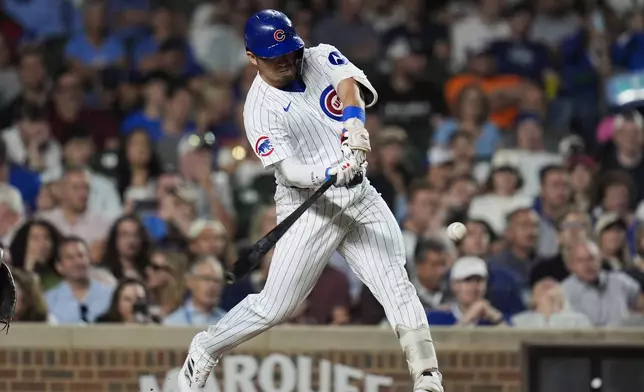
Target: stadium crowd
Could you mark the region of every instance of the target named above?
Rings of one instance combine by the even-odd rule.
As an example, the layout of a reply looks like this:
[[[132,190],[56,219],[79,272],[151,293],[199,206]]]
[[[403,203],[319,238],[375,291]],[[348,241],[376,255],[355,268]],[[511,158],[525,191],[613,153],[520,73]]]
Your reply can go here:
[[[4,0],[0,20],[0,236],[19,289],[16,321],[60,323],[159,323],[170,325],[211,325],[249,293],[261,291],[269,269],[271,253],[247,279],[226,287],[223,276],[241,250],[265,235],[276,224],[273,172],[264,170],[244,134],[242,116],[244,97],[257,72],[246,60],[242,33],[246,17],[259,8],[286,10],[306,44],[330,43],[366,72],[379,92],[379,103],[366,114],[372,143],[367,177],[389,205],[403,229],[410,277],[433,325],[506,325],[516,327],[644,326],[644,119],[638,110],[644,96],[644,10],[640,1],[505,0],[310,0],[164,1],[142,0]],[[356,278],[340,255],[335,254],[307,299],[288,322],[312,324],[381,324],[385,314],[371,293]],[[444,226],[457,220],[466,224],[468,235],[457,245],[447,239]]]

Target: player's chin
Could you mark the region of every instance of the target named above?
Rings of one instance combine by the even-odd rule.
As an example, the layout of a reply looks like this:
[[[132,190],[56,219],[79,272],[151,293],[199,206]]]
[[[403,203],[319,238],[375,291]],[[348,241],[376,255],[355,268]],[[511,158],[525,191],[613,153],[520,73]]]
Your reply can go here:
[[[296,74],[296,70],[293,66],[293,68],[281,69],[283,70],[278,71],[276,76],[278,77],[281,82],[286,83],[292,82],[296,78],[297,72]]]

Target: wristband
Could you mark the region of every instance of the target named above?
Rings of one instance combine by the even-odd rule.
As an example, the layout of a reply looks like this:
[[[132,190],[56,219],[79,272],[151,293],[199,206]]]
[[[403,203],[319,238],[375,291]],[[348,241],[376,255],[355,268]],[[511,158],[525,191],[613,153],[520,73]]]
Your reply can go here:
[[[364,109],[360,107],[356,106],[348,106],[343,109],[343,113],[342,118],[343,122],[345,122],[353,118],[355,118],[359,120],[364,124],[366,123],[366,114]]]
[[[327,169],[326,167],[325,174],[325,182],[329,180],[331,176],[329,172],[330,171],[332,167],[328,167]]]

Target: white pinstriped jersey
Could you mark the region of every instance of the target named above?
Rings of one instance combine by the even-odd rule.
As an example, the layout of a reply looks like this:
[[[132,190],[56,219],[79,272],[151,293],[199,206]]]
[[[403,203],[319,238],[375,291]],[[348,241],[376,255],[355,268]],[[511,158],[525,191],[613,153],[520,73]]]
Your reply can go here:
[[[244,109],[244,124],[248,141],[266,168],[290,157],[297,157],[304,165],[320,165],[327,167],[337,163],[342,157],[340,149],[340,137],[343,126],[342,115],[342,105],[335,90],[342,80],[352,77],[373,94],[372,101],[366,103],[368,107],[374,105],[377,99],[377,93],[363,72],[353,64],[331,45],[323,44],[303,50],[302,77],[305,86],[304,91],[289,91],[272,87],[265,82],[258,74],[255,78],[246,98]],[[288,185],[280,173],[276,172],[277,183]]]

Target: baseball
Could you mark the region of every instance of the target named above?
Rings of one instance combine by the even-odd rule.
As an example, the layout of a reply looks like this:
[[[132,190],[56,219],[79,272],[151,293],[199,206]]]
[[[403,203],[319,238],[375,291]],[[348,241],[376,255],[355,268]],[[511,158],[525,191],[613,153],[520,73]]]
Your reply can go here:
[[[453,222],[446,228],[447,235],[449,239],[455,242],[462,240],[466,236],[467,232],[467,228],[463,223],[459,222]]]

